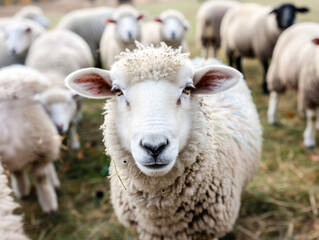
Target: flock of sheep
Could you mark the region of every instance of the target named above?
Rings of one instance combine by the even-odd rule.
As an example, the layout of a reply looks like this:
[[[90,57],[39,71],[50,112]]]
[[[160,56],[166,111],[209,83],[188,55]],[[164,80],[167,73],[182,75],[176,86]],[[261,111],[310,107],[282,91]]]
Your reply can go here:
[[[110,176],[118,174],[119,178],[111,178],[111,197],[115,213],[123,225],[136,228],[140,239],[195,239],[205,236],[212,238],[221,237],[231,230],[236,220],[240,206],[240,197],[243,190],[255,175],[261,158],[262,132],[259,117],[248,88],[242,74],[241,57],[253,57],[259,59],[264,68],[263,91],[270,94],[268,120],[271,125],[277,122],[276,115],[279,97],[288,87],[298,90],[299,110],[306,115],[307,125],[304,135],[304,144],[308,147],[315,147],[315,131],[319,126],[319,70],[316,64],[318,59],[319,25],[315,23],[304,23],[294,24],[296,13],[308,12],[308,8],[285,4],[275,7],[266,6],[250,3],[211,0],[202,4],[197,14],[197,39],[203,50],[203,58],[190,59],[185,35],[191,26],[181,12],[173,9],[163,11],[154,21],[143,23],[144,14],[130,5],[122,5],[116,8],[102,7],[72,11],[64,16],[53,30],[47,31],[49,22],[41,10],[35,6],[26,7],[11,18],[0,19],[0,162],[0,235],[7,239],[29,239],[23,234],[21,217],[11,214],[16,206],[11,197],[2,166],[10,171],[11,186],[18,199],[30,195],[30,185],[27,170],[31,165],[31,175],[36,188],[39,203],[45,213],[58,211],[58,202],[55,190],[60,184],[53,162],[59,157],[60,135],[69,134],[71,149],[81,148],[76,124],[82,119],[81,111],[82,97],[99,99],[110,98],[105,104],[105,119],[102,127],[106,152],[111,158]],[[237,70],[209,57],[210,46],[216,59],[219,46],[225,53],[231,67],[235,59]],[[268,72],[268,62],[272,56],[272,61]]]

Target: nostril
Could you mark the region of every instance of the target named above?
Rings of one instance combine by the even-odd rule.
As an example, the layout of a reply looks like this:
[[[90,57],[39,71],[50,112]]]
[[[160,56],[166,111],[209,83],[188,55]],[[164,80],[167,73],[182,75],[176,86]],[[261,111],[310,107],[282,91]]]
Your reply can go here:
[[[62,133],[63,129],[63,124],[58,124],[56,126],[58,131],[60,132],[58,133]]]
[[[10,51],[11,55],[15,55],[16,54],[16,50],[14,49],[13,49]]]
[[[173,31],[171,35],[173,40],[174,39],[176,38],[176,33],[174,32]]]
[[[165,141],[155,145],[145,142],[140,142],[141,147],[145,149],[148,153],[149,154],[153,156],[155,158],[163,152],[165,148],[169,145],[169,142],[167,138]]]
[[[132,32],[129,31],[128,34],[128,38],[131,39],[133,35]]]

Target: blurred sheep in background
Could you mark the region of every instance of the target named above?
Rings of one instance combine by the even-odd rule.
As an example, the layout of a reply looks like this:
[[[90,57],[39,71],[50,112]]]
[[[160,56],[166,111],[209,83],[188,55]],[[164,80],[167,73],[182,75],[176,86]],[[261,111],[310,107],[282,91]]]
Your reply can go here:
[[[241,60],[242,57],[253,57],[259,59],[263,66],[264,72],[263,82],[262,86],[264,93],[268,93],[266,78],[268,67],[268,62],[272,55],[273,49],[280,34],[294,23],[296,15],[296,13],[304,13],[309,11],[308,8],[302,7],[299,8],[292,4],[283,4],[275,8],[254,3],[243,3],[229,10],[225,15],[222,21],[221,28],[222,47],[224,50],[229,60],[229,65],[232,66],[234,56],[236,59],[237,70],[242,71]]]

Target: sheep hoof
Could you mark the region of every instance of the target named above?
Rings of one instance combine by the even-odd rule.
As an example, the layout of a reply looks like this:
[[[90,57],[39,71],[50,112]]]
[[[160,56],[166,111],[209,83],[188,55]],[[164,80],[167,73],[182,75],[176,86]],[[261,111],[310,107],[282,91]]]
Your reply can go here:
[[[305,140],[304,143],[305,146],[309,149],[314,149],[316,145],[314,141]]]

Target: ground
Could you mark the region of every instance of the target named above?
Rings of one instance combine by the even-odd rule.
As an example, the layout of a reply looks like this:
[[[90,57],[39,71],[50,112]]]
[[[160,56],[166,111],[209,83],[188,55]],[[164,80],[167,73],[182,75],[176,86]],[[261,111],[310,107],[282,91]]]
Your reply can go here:
[[[280,124],[276,126],[268,126],[266,119],[266,114],[268,102],[268,95],[263,95],[261,89],[262,69],[258,62],[254,60],[244,59],[244,72],[258,109],[263,127],[263,132],[264,139],[262,161],[258,173],[242,196],[242,207],[236,224],[233,231],[224,238],[243,240],[250,239],[277,240],[312,240],[319,239],[319,222],[318,213],[319,191],[319,148],[308,150],[302,144],[302,136],[305,126],[305,121],[298,116],[296,106],[296,93],[291,91],[281,98],[279,109]],[[103,101],[97,100],[86,100],[84,104],[84,115],[79,130],[82,147],[80,151],[72,151],[68,149],[68,141],[64,141],[61,157],[56,164],[59,177],[63,186],[58,190],[59,210],[55,215],[46,215],[42,213],[36,200],[35,192],[33,190],[31,198],[25,201],[19,201],[23,207],[18,212],[24,214],[26,232],[33,239],[39,240],[100,239],[138,239],[135,232],[120,225],[113,212],[110,200],[108,173],[109,159],[104,153],[101,132],[99,128],[103,120],[102,113]],[[183,12],[190,22],[192,27],[187,37],[192,57],[199,55],[200,51],[195,45],[195,23],[196,11],[200,5],[200,1],[136,0],[136,6],[148,14],[149,18],[168,8],[175,8]],[[41,2],[40,6],[44,8],[54,26],[62,15],[72,9],[91,6],[88,1],[80,0],[58,0],[47,2]],[[303,0],[302,5],[312,8],[310,13],[298,16],[299,21],[317,21],[319,14],[319,2],[315,0]],[[16,6],[7,8],[0,8],[0,16],[8,16],[18,10],[22,6]],[[92,5],[115,5],[115,1],[98,0]],[[278,4],[276,0],[254,1],[269,4]],[[301,1],[294,0],[297,5],[301,7]],[[223,54],[219,53],[223,61]]]

